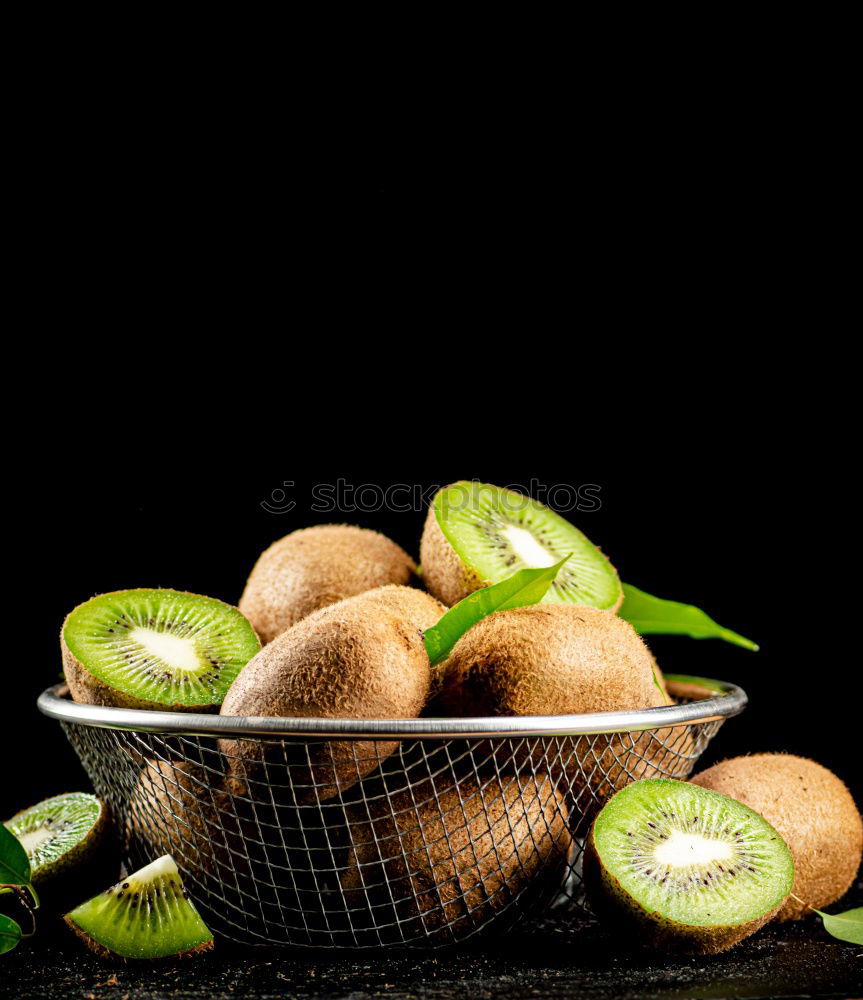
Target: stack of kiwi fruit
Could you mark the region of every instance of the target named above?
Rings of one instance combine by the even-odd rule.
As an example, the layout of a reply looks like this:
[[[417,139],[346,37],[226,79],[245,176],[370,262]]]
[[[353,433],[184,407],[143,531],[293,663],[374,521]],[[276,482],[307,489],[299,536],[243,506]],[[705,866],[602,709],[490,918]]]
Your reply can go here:
[[[221,739],[210,768],[153,754],[129,756],[136,775],[120,808],[119,841],[173,856],[183,872],[224,900],[228,880],[240,893],[260,865],[290,872],[293,897],[273,896],[273,913],[308,904],[297,856],[311,869],[318,850],[329,868],[330,885],[310,878],[311,891],[340,900],[355,937],[364,913],[369,935],[384,944],[383,926],[405,939],[460,940],[530,898],[543,906],[559,888],[562,874],[581,848],[574,833],[589,822],[583,874],[592,908],[602,919],[652,948],[704,953],[724,950],[772,919],[794,919],[838,899],[853,883],[863,852],[863,823],[849,792],[837,777],[814,762],[778,753],[736,758],[685,781],[671,779],[654,749],[672,747],[683,779],[697,754],[693,732],[679,729],[560,742],[554,753],[546,740],[476,742],[461,758],[445,746],[410,763],[410,750],[393,740]],[[340,719],[560,715],[659,708],[672,702],[659,665],[632,626],[616,614],[624,597],[619,577],[607,557],[568,521],[533,499],[494,486],[462,482],[441,490],[431,503],[419,548],[420,566],[400,546],[372,529],[332,523],[298,530],[272,544],[257,560],[236,607],[208,597],[167,590],[128,590],[95,596],[70,612],[60,634],[65,676],[73,700],[88,704],[230,716]],[[551,567],[566,559],[540,603],[493,613],[462,634],[443,663],[432,666],[423,637],[454,604],[524,568]],[[280,861],[267,852],[277,838],[287,855]],[[20,816],[6,825],[30,837]]]

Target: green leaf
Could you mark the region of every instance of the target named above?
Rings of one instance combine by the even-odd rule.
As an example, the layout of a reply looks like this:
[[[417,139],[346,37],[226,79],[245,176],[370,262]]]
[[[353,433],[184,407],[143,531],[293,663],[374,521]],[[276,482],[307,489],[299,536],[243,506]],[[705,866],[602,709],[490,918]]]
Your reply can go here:
[[[825,930],[834,937],[840,940],[863,946],[863,907],[858,907],[839,914],[828,914],[813,908],[814,912],[818,913],[822,918]]]
[[[652,596],[628,584],[623,584],[624,602],[617,614],[631,623],[639,634],[684,634],[696,639],[717,638],[753,651],[760,649],[756,643],[732,631],[722,627],[697,607]]]
[[[20,926],[11,918],[3,914],[0,914],[0,955],[8,952],[15,948],[21,939],[22,933]]]
[[[30,881],[31,870],[29,860],[25,850],[18,840],[4,825],[0,822],[0,884],[17,885],[27,885]]]
[[[425,646],[432,664],[438,664],[447,657],[458,640],[474,625],[495,611],[500,611],[539,603],[545,595],[563,564],[570,558],[568,554],[564,559],[552,566],[540,568],[527,568],[518,571],[510,577],[496,584],[473,593],[446,612],[436,625],[425,632]]]

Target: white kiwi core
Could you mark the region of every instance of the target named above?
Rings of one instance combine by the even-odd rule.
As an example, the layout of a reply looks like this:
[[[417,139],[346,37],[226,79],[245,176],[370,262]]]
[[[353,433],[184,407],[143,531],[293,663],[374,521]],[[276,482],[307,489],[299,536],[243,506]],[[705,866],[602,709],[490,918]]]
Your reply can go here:
[[[160,659],[175,669],[191,671],[198,671],[202,665],[197,653],[194,640],[177,636],[166,632],[159,632],[149,628],[138,626],[131,630],[130,638],[138,643],[150,654]]]
[[[734,853],[730,845],[722,841],[700,835],[674,830],[667,839],[658,845],[653,852],[656,862],[672,867],[682,867],[697,866],[730,859]]]
[[[43,826],[33,830],[18,834],[17,838],[29,856],[43,843],[53,838],[55,834],[50,828]]]
[[[515,525],[507,525],[501,529],[501,533],[512,547],[514,554],[529,567],[536,568],[542,568],[554,565],[559,559],[535,539],[533,535],[525,529]]]

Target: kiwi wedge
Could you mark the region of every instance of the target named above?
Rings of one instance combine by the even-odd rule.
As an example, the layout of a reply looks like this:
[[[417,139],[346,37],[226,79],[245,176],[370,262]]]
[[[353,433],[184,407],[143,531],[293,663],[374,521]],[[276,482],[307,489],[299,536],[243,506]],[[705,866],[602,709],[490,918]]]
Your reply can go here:
[[[680,781],[651,779],[632,783],[615,794],[598,814],[591,829],[584,858],[584,876],[589,899],[596,913],[649,947],[672,952],[707,954],[722,952],[760,928],[777,913],[790,893],[794,878],[794,864],[789,849],[777,831],[753,810],[726,796]]]
[[[724,761],[691,778],[694,784],[728,795],[753,809],[777,829],[787,843],[794,859],[796,872],[793,892],[780,911],[778,920],[798,919],[810,913],[810,907],[823,908],[838,900],[852,885],[863,857],[863,820],[847,787],[835,774],[815,761],[788,754],[755,754]]]
[[[154,959],[172,956],[188,956],[210,950],[213,946],[213,936],[186,893],[175,862],[169,855],[165,855],[65,915],[66,924],[94,951],[104,957],[118,957],[124,959]]]
[[[23,810],[5,822],[5,826],[22,844],[30,861],[32,882],[39,885],[87,865],[101,849],[109,825],[108,812],[103,802],[92,794],[74,792],[51,797]]]
[[[236,608],[211,598],[165,589],[137,589],[99,595],[74,609],[65,620],[60,637],[65,676],[75,702],[131,708],[200,711],[216,710],[241,669],[260,649],[260,642],[250,623]]]
[[[316,610],[377,587],[409,584],[417,570],[413,559],[397,544],[378,532],[350,525],[326,524],[295,531],[271,545],[257,560],[238,606],[252,623],[263,641],[268,643],[292,625]]]
[[[551,566],[569,556],[543,600],[547,603],[574,603],[615,611],[623,601],[622,587],[616,571],[607,558],[586,536],[568,521],[544,505],[520,493],[491,485],[462,481],[440,490],[430,504],[421,543],[420,555],[425,585],[432,594],[450,607],[478,589],[504,580],[520,569]]]

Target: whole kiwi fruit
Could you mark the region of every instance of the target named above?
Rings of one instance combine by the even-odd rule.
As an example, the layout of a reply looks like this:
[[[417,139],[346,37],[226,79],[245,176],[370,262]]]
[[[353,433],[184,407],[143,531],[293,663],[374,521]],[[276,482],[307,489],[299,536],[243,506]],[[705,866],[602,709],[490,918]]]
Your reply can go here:
[[[551,715],[647,708],[665,705],[665,696],[655,679],[653,657],[632,626],[612,613],[576,604],[532,605],[492,614],[478,623],[458,640],[447,661],[440,704],[454,715]]]
[[[372,589],[390,584],[407,585],[413,578],[417,568],[414,561],[400,546],[378,532],[350,525],[328,524],[297,530],[277,541],[264,551],[253,568],[238,606],[252,624],[263,642],[267,643],[312,612]]]
[[[144,855],[170,853],[185,871],[200,880],[217,879],[231,886],[240,878],[249,878],[251,873],[241,841],[241,820],[231,799],[222,788],[223,776],[213,774],[203,767],[181,760],[147,759],[130,796],[126,813],[125,835],[127,843],[136,842]]]
[[[790,896],[778,914],[778,920],[799,919],[807,914],[810,906],[820,909],[836,901],[850,888],[858,871],[863,853],[863,820],[847,787],[834,773],[812,760],[788,754],[762,753],[728,759],[694,776],[691,783],[728,795],[750,807],[774,827],[788,844],[795,862],[795,878],[792,892],[800,901]]]
[[[495,613],[480,622],[459,639],[445,664],[445,675],[437,707],[446,714],[466,716],[506,716],[559,715],[652,708],[666,704],[666,697],[654,674],[655,662],[644,643],[629,624],[608,611],[570,604],[532,605]],[[566,776],[583,809],[632,779],[653,773],[653,762],[641,751],[650,745],[650,734],[623,734],[557,738],[551,742],[537,739],[523,741],[514,752],[510,741],[498,741],[492,754],[498,765],[509,764],[519,767],[527,760],[538,766],[549,766],[553,777]]]
[[[431,669],[420,628],[413,622],[408,596],[377,590],[336,603],[312,613],[275,639],[250,660],[227,693],[221,708],[222,715],[365,719],[370,718],[415,718],[422,712],[430,689]],[[397,741],[339,740],[299,741],[222,739],[219,746],[229,759],[229,790],[248,795],[274,781],[292,794],[298,804],[325,801],[349,788],[372,771],[398,746]],[[257,784],[264,771],[267,780]]]
[[[392,795],[371,799],[346,809],[352,847],[340,882],[350,909],[367,909],[370,928],[385,936],[387,924],[394,941],[430,934],[458,940],[481,928],[518,898],[521,911],[529,893],[532,900],[558,888],[571,843],[564,800],[546,774],[539,773],[530,777],[501,776],[481,784],[469,777],[456,783],[453,775],[442,775]],[[359,928],[360,918],[355,914],[354,923]]]

